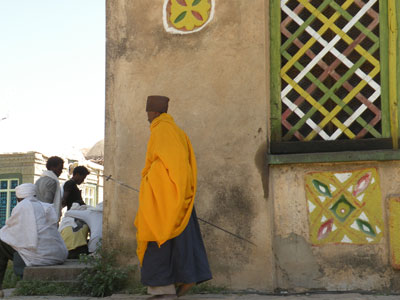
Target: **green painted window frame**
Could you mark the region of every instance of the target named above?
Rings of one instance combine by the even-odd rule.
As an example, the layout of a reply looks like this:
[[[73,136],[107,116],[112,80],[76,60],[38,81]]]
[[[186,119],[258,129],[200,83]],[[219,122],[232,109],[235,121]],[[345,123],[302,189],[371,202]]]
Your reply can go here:
[[[6,179],[9,183],[12,180],[18,180],[18,185],[22,184],[22,174],[18,173],[10,173],[6,174],[0,174],[0,181],[5,181]],[[11,214],[11,197],[10,195],[11,191],[15,191],[15,189],[11,189],[9,188],[5,191],[7,191],[7,197],[6,216],[6,221],[7,221]]]
[[[20,184],[24,183],[22,181],[22,174],[20,173],[8,173],[4,174],[0,174],[0,180],[5,179],[15,178],[19,180],[19,184]]]
[[[381,16],[388,16],[388,5],[387,0],[379,0],[380,18],[380,35],[381,43],[380,47],[381,77],[381,97],[382,127],[382,134],[384,138],[380,142],[385,147],[370,151],[366,150],[328,152],[311,152],[288,154],[283,153],[279,154],[271,154],[271,146],[276,142],[281,142],[282,133],[281,120],[282,106],[280,94],[281,94],[281,79],[280,75],[281,65],[281,55],[280,51],[281,39],[281,32],[280,28],[281,20],[281,13],[280,0],[270,0],[270,117],[269,151],[268,160],[269,164],[302,163],[329,162],[364,161],[400,160],[400,150],[393,150],[390,125],[389,94],[389,61],[388,57],[389,47],[389,42],[381,42],[389,40],[389,25],[388,17]],[[398,62],[396,66],[397,81],[396,86],[399,96],[400,62],[400,38],[399,31],[397,31],[397,39],[396,56]],[[396,15],[397,23],[400,24],[400,2],[396,6]],[[396,108],[397,116],[400,116],[400,105]],[[310,143],[308,142],[290,142],[293,143]],[[358,140],[353,143],[358,143],[363,140]],[[400,124],[396,126],[399,128]]]

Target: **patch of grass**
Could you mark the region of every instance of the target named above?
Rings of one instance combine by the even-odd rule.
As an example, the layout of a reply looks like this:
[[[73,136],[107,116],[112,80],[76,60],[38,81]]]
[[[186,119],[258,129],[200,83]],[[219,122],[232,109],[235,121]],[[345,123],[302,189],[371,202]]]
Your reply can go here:
[[[88,296],[101,297],[108,296],[115,292],[119,291],[126,285],[129,273],[133,268],[125,266],[123,267],[117,265],[115,251],[109,251],[99,248],[94,255],[85,255],[80,257],[80,262],[87,266],[78,277],[76,283],[69,283],[32,280],[33,281],[23,280],[18,282],[14,294],[17,295],[31,296],[38,295],[42,296],[47,295],[70,296]]]
[[[115,251],[105,251],[100,248],[94,256],[81,256],[80,261],[88,266],[79,276],[77,283],[71,283],[55,282],[34,280],[30,281],[26,280],[20,280],[13,272],[13,267],[11,262],[8,266],[3,285],[4,288],[16,288],[13,295],[24,296],[44,296],[48,295],[65,296],[88,296],[103,297],[122,290],[123,293],[145,295],[147,292],[147,287],[143,286],[140,281],[134,280],[127,280],[136,276],[128,276],[138,271],[131,267],[122,267],[118,266],[115,259],[116,255]],[[224,287],[211,285],[210,283],[203,283],[192,287],[188,294],[220,294],[229,293],[228,289]]]
[[[18,285],[17,284],[21,279],[15,275],[13,269],[13,265],[12,261],[9,261],[6,271],[5,276],[3,282],[3,286],[2,284],[3,289],[14,288]]]
[[[115,292],[120,291],[128,284],[129,273],[133,271],[133,268],[129,266],[119,266],[117,263],[115,250],[106,250],[99,247],[93,255],[80,255],[80,262],[85,264],[88,266],[78,277],[78,287],[82,294],[97,297],[101,297],[108,296]]]
[[[77,296],[81,294],[76,284],[71,283],[51,282],[42,281],[34,280],[30,281],[26,280],[21,280],[17,285],[15,290],[13,294],[15,295],[32,296],[43,296],[47,295],[68,296]]]
[[[135,280],[135,281],[129,283],[127,287],[124,291],[124,293],[130,294],[145,295],[147,294],[147,287],[142,285],[140,282]]]

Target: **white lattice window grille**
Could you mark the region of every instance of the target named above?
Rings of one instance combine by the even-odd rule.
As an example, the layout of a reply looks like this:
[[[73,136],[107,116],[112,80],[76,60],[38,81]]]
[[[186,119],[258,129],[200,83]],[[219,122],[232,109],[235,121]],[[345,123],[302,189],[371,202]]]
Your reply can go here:
[[[271,6],[271,154],[351,151],[385,149],[397,149],[398,129],[397,104],[389,94],[394,81],[388,71],[397,70],[389,65],[390,53],[396,53],[399,45],[389,43],[390,30],[388,24],[391,20],[388,13],[390,4],[398,1],[359,0],[272,0]]]

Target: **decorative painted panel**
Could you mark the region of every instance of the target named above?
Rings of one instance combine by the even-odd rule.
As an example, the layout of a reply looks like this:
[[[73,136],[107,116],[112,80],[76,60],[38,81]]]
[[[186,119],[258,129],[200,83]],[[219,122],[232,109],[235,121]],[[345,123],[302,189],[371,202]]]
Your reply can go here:
[[[389,235],[390,245],[391,263],[392,267],[396,269],[400,269],[400,197],[393,197],[389,199]]]
[[[178,34],[185,34],[197,32],[204,28],[212,19],[214,15],[215,0],[164,0],[164,6],[163,19],[165,30],[168,32]]]
[[[281,141],[299,141],[377,138],[383,138],[380,74],[379,0],[281,0],[281,67],[280,71],[281,81]]]
[[[314,172],[306,174],[305,179],[305,184],[307,204],[309,215],[310,238],[312,245],[322,245],[332,243],[355,244],[364,244],[377,243],[382,239],[384,226],[382,211],[382,199],[378,174],[376,168],[371,168],[345,172]]]

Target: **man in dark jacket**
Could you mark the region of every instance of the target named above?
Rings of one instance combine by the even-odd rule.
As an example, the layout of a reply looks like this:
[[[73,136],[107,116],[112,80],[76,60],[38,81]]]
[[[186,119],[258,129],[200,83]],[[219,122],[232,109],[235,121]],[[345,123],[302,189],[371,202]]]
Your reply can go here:
[[[82,166],[77,166],[73,171],[73,177],[65,183],[63,189],[64,189],[64,193],[62,201],[62,207],[63,207],[67,206],[67,210],[69,210],[74,202],[75,202],[81,205],[85,205],[81,195],[81,190],[78,189],[78,185],[82,184],[87,176],[90,172],[89,171],[86,167]]]

